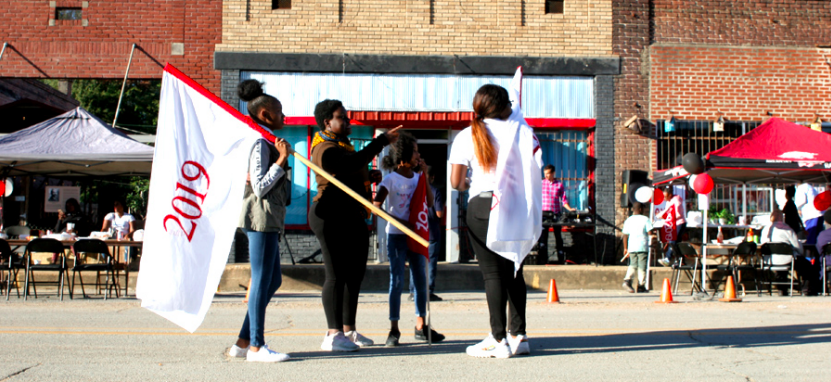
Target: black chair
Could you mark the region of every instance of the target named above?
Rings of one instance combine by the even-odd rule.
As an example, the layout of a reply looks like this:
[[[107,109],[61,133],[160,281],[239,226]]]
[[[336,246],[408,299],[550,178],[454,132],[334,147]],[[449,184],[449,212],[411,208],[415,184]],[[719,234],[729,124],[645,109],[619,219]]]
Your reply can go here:
[[[25,265],[20,256],[13,251],[6,240],[0,239],[0,284],[5,284],[5,291],[8,302],[10,295],[11,287],[14,283],[18,299],[20,296],[19,284],[17,282],[19,271],[25,269]],[[2,278],[3,270],[7,271],[5,278]]]
[[[831,255],[831,243],[827,243],[822,246],[821,256],[822,254],[822,268],[821,273],[822,271],[823,293],[822,291],[824,297],[826,294],[826,288],[829,283],[828,277],[831,272],[831,263],[827,262],[827,257]]]
[[[772,295],[772,285],[789,285],[790,289],[790,296],[793,296],[793,286],[795,279],[795,274],[794,269],[795,265],[795,261],[793,253],[793,247],[787,243],[766,243],[761,246],[762,262],[760,269],[765,276],[765,283],[768,285],[769,295]],[[787,272],[788,276],[788,281],[777,281],[771,278],[770,272]]]
[[[18,226],[9,226],[4,229],[4,233],[7,234],[11,238],[15,239],[21,236],[30,236],[30,229],[29,227],[17,225]]]
[[[672,270],[671,280],[674,280],[673,285],[673,293],[676,294],[682,271],[687,276],[692,285],[690,293],[692,295],[696,290],[703,291],[697,280],[697,274],[700,263],[700,257],[694,247],[688,243],[681,242],[670,243],[675,257],[671,266]]]
[[[757,265],[756,256],[757,247],[756,243],[750,242],[741,242],[733,252],[730,261],[730,270],[736,283],[740,285],[739,272],[744,271],[752,271],[757,292],[757,296],[761,296],[761,286],[758,273],[759,269]],[[738,264],[737,259],[741,257],[748,257],[749,261],[744,264]]]
[[[74,243],[73,248],[75,255],[75,260],[72,269],[72,275],[70,291],[74,293],[76,273],[81,273],[79,278],[81,285],[83,298],[87,297],[84,287],[83,272],[96,272],[96,288],[100,290],[101,285],[100,278],[100,273],[105,271],[105,280],[104,285],[106,289],[104,299],[106,300],[112,290],[116,290],[116,297],[119,297],[119,289],[116,282],[114,267],[114,262],[106,243],[97,239],[83,239]],[[81,253],[98,255],[98,262],[88,264],[81,262]]]
[[[29,293],[29,285],[32,284],[35,296],[37,299],[36,284],[50,283],[59,285],[59,291],[60,299],[63,300],[63,294],[65,277],[68,276],[68,269],[66,263],[66,258],[63,245],[60,241],[53,239],[40,238],[30,241],[27,245],[24,254],[26,266],[24,300],[27,300]],[[58,281],[38,282],[34,280],[33,271],[44,272],[58,272]],[[32,257],[32,253],[52,253],[54,260],[52,264],[34,264]],[[70,289],[70,298],[72,298],[72,292]]]

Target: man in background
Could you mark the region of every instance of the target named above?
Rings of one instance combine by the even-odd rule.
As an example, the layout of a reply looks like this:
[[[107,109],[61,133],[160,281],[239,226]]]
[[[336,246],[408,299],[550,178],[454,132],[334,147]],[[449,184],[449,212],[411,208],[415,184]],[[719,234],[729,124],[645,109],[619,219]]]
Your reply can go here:
[[[555,166],[549,164],[544,167],[544,178],[542,181],[542,208],[544,220],[560,221],[564,209],[571,211],[576,211],[569,205],[565,192],[565,187],[562,182],[555,178]],[[553,229],[556,242],[557,258],[556,263],[565,264],[565,253],[563,250],[562,229],[562,225],[554,225]],[[539,241],[539,256],[543,256],[548,259],[549,264],[555,262],[550,256],[548,252],[548,236],[549,228],[544,225]]]

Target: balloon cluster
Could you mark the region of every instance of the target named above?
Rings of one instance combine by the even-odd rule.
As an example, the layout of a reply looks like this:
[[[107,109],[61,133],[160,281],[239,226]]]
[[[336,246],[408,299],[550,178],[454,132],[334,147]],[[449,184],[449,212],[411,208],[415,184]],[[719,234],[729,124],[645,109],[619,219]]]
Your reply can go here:
[[[641,203],[647,203],[651,201],[656,205],[660,204],[664,202],[664,196],[662,191],[658,188],[654,188],[647,186],[642,186],[637,189],[634,194],[635,200]]]
[[[689,185],[697,194],[709,194],[713,189],[715,184],[711,176],[705,173],[705,164],[703,158],[697,154],[693,153],[688,153],[683,156],[682,160],[683,168],[690,174]]]

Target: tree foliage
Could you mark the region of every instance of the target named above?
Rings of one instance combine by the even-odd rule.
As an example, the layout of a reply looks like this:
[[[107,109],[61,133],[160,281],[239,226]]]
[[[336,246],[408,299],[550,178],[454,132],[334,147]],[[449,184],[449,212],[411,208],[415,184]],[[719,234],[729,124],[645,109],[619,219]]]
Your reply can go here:
[[[129,80],[126,85],[116,125],[128,127],[135,130],[155,134],[159,107],[160,88],[161,82],[157,80]],[[72,96],[79,101],[82,107],[110,124],[114,118],[122,83],[120,80],[74,80],[72,87]]]

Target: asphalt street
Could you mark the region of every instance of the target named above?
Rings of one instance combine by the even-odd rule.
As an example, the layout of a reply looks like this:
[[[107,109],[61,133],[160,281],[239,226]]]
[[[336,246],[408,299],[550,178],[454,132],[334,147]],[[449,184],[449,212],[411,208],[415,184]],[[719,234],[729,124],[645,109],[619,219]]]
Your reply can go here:
[[[227,349],[235,340],[246,310],[240,294],[219,294],[200,329],[193,335],[143,308],[138,300],[93,298],[59,301],[53,295],[25,302],[12,296],[10,302],[0,301],[0,381],[236,381],[259,380],[282,381],[452,381],[540,380],[585,381],[818,381],[830,379],[827,365],[831,347],[831,297],[747,297],[740,303],[697,301],[685,296],[675,296],[681,303],[669,305],[656,304],[657,293],[634,295],[616,291],[566,291],[560,294],[562,304],[546,304],[544,293],[529,294],[528,326],[532,355],[502,360],[471,358],[464,353],[466,347],[481,340],[488,333],[488,319],[484,293],[443,293],[447,301],[431,304],[433,326],[448,337],[445,342],[431,346],[413,341],[412,329],[402,329],[402,347],[391,349],[382,347],[389,326],[386,294],[362,294],[357,329],[380,344],[352,353],[328,353],[319,349],[326,325],[318,294],[278,294],[267,309],[266,340],[271,348],[292,355],[292,361],[276,364],[256,364],[226,357]],[[414,306],[403,297],[401,328],[414,326]]]

